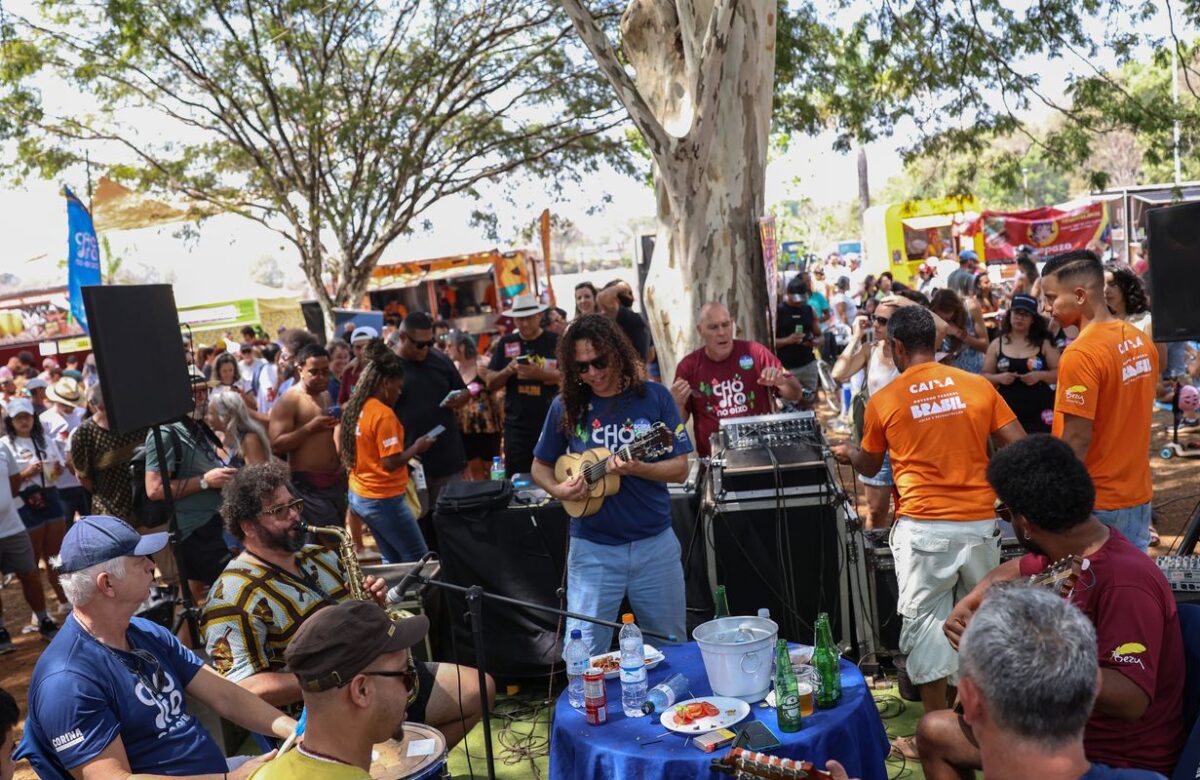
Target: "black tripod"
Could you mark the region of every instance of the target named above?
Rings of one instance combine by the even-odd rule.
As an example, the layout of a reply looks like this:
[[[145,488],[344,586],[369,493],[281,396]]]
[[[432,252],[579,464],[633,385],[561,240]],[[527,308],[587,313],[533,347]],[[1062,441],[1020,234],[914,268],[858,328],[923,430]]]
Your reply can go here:
[[[173,633],[177,633],[185,621],[190,634],[192,648],[197,649],[201,648],[200,633],[198,623],[198,609],[192,597],[181,549],[178,522],[171,485],[172,474],[165,455],[161,425],[155,425],[151,427],[154,442],[155,452],[162,478],[163,496],[168,518],[168,532],[177,573],[182,609],[173,628]]]
[[[419,573],[419,569],[406,576],[393,592],[401,598],[410,583],[419,583],[423,586],[432,586],[464,595],[467,603],[475,652],[481,710],[485,736],[485,750],[488,778],[494,780],[495,772],[490,714],[486,696],[487,686],[483,634],[483,600],[488,599],[498,602],[602,625],[619,630],[623,626],[615,622],[519,600],[486,592],[478,585],[465,587],[433,579]],[[665,640],[673,643],[677,641],[676,636],[643,630],[643,635]]]

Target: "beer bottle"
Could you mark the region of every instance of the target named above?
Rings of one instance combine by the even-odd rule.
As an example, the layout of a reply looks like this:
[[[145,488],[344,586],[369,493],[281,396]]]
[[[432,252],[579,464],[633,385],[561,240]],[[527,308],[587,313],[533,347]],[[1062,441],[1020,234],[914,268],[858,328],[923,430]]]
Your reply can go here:
[[[832,639],[828,613],[819,613],[816,626],[816,642],[812,662],[817,674],[818,680],[815,702],[817,708],[831,708],[837,705],[841,695],[840,666],[840,653]]]
[[[730,613],[727,598],[725,585],[717,585],[714,600],[714,619],[728,617]]]
[[[784,732],[797,732],[801,727],[801,715],[797,679],[792,668],[786,640],[778,638],[776,648],[774,684],[777,717],[779,728]]]

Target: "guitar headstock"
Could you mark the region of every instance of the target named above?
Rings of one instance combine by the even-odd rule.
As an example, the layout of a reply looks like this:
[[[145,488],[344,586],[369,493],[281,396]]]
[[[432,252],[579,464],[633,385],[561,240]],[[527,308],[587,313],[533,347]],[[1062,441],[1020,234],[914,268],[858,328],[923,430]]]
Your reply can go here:
[[[1077,555],[1069,555],[1051,565],[1037,575],[1033,575],[1029,580],[1030,584],[1048,589],[1065,599],[1070,597],[1081,574],[1090,567],[1090,560]]]
[[[651,426],[650,430],[643,433],[627,447],[630,452],[637,460],[644,460],[661,456],[672,451],[674,440],[673,434],[664,422],[656,422]]]

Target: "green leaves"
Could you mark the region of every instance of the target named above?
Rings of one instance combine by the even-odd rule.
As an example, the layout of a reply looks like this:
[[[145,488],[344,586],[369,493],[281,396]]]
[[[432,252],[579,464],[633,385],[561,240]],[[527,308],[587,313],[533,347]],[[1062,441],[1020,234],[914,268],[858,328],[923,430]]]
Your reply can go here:
[[[555,181],[579,177],[603,158],[628,171],[632,163],[618,133],[611,132],[621,121],[606,83],[595,72],[556,4],[542,0],[400,0],[394,2],[307,0],[106,0],[100,5],[72,0],[42,0],[37,18],[15,18],[0,61],[0,140],[18,140],[19,158],[6,167],[9,175],[57,175],[87,151],[104,172],[143,190],[164,190],[256,220],[284,235],[297,250],[309,279],[319,291],[335,280],[334,298],[344,301],[359,294],[383,248],[439,199],[458,193],[476,195],[481,184],[513,173]],[[77,86],[83,93],[67,106],[45,96],[37,86],[57,80]],[[604,3],[606,23],[615,23],[610,2]]]

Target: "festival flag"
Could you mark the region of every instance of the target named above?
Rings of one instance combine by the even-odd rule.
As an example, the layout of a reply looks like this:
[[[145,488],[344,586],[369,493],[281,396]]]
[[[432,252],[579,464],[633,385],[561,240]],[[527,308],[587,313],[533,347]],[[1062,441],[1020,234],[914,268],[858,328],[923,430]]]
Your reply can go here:
[[[990,263],[999,262],[1010,263],[1014,261],[1017,246],[1031,245],[1042,259],[1074,250],[1088,248],[1094,242],[1105,238],[1108,225],[1107,213],[1103,202],[1094,202],[1081,205],[1075,204],[1045,207],[1019,212],[1003,212],[983,211],[977,219],[963,230],[968,234],[983,232],[985,244],[985,260]]]
[[[72,316],[78,323],[85,333],[89,333],[81,287],[102,284],[98,243],[91,216],[88,210],[69,188],[65,188],[68,216],[68,294]]]

